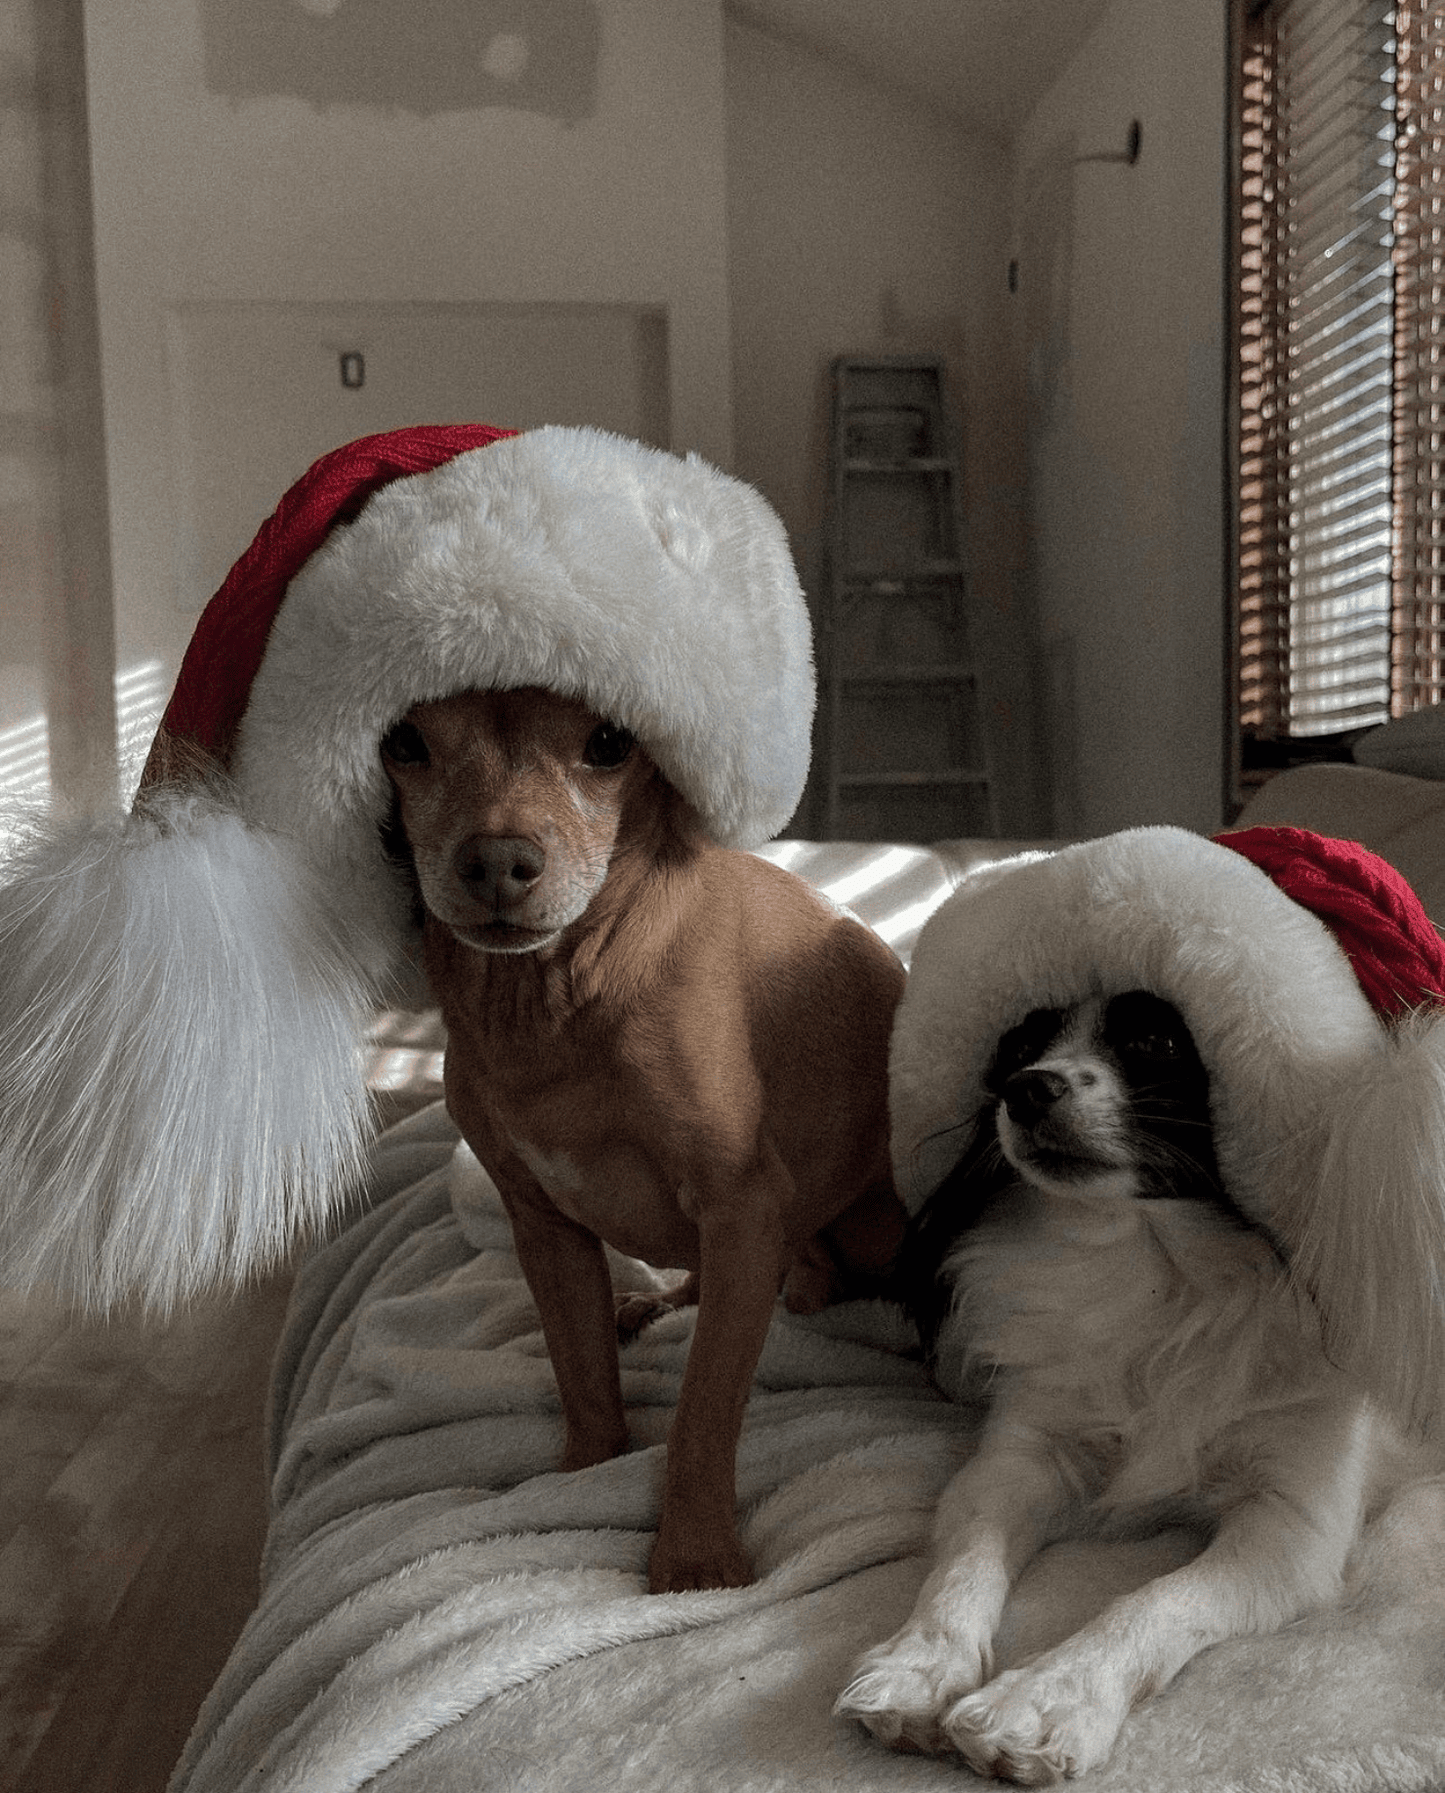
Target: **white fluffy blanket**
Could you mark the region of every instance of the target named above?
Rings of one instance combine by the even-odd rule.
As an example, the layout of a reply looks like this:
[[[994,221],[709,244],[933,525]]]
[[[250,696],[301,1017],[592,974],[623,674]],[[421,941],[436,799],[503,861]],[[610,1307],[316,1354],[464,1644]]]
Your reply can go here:
[[[626,1349],[623,1376],[637,1448],[623,1459],[576,1475],[552,1472],[562,1438],[555,1385],[496,1195],[438,1108],[388,1134],[376,1152],[375,1206],[305,1268],[282,1347],[273,1418],[275,1512],[262,1601],[204,1709],[172,1793],[320,1793],[363,1787],[374,1793],[591,1792],[955,1789],[976,1783],[957,1762],[891,1754],[830,1712],[855,1656],[906,1617],[922,1577],[932,1504],[969,1442],[976,1415],[942,1402],[927,1383],[898,1314],[878,1304],[852,1304],[807,1321],[778,1312],[758,1376],[741,1452],[739,1495],[759,1579],[746,1590],[658,1597],[643,1592],[666,1427],[687,1350],[692,1316],[673,1314]],[[1343,1604],[1272,1636],[1210,1650],[1129,1720],[1113,1763],[1088,1778],[1092,1793],[1408,1793],[1445,1784],[1445,1485],[1414,1487],[1368,1533]],[[1017,1659],[1071,1629],[1107,1597],[1179,1560],[1193,1545],[1176,1534],[1140,1546],[1067,1546],[1048,1551],[1021,1585],[1006,1617],[1005,1660]]]

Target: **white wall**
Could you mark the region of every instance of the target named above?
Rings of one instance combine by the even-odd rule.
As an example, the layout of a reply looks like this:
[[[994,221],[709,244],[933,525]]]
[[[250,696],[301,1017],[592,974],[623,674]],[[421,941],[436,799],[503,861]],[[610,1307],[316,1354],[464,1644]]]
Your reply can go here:
[[[23,753],[27,778],[39,789],[47,776],[45,745],[38,720],[44,710],[46,689],[45,625],[58,590],[55,544],[58,474],[49,440],[54,427],[55,397],[47,328],[47,285],[51,275],[44,224],[44,182],[40,58],[34,0],[2,0],[0,30],[11,87],[2,115],[10,167],[5,186],[6,205],[0,219],[0,466],[0,744],[0,780],[9,772],[18,787]]]
[[[366,23],[375,54],[348,63],[341,38],[289,71],[271,38],[282,31],[324,33],[336,8],[287,0],[86,0],[97,242],[120,661],[159,656],[173,668],[188,632],[197,594],[175,592],[176,434],[167,324],[176,308],[221,304],[575,303],[659,307],[667,317],[672,445],[728,465],[732,453],[725,240],[721,0],[533,0],[526,13],[538,77],[508,82],[517,53],[516,7],[454,0],[453,35],[406,37],[408,8],[362,0],[335,23]],[[479,43],[500,74],[482,82],[466,59]],[[550,51],[567,63],[565,77],[546,73]],[[475,37],[498,21],[492,44]]]
[[[320,0],[85,0],[119,664],[178,660],[200,593],[178,591],[175,318],[213,306],[612,305],[655,308],[667,316],[671,436],[757,483],[784,514],[806,583],[815,587],[824,495],[828,358],[852,350],[943,349],[963,423],[969,539],[1006,832],[1090,832],[1156,819],[1209,828],[1219,821],[1224,703],[1221,386],[1224,5],[1187,0],[1116,0],[1009,149],[839,66],[722,16],[722,0],[531,0],[529,21],[596,37],[586,83],[551,95],[528,76],[508,98],[505,54],[489,91],[389,99],[374,90],[391,65],[338,71],[325,92],[288,79],[217,79],[217,44],[260,65],[277,19],[325,18]],[[1120,149],[1133,116],[1145,129],[1138,167],[1074,162],[1074,155]],[[518,15],[491,0],[455,0],[457,30]],[[397,18],[382,0],[346,0],[347,17]],[[408,39],[403,74],[432,52]],[[1019,259],[1019,292],[1006,290],[1009,255]]]
[[[114,803],[115,728],[104,458],[100,446],[99,359],[90,249],[91,219],[84,70],[80,29],[73,9],[35,0],[0,0],[0,132],[5,148],[0,185],[0,845],[10,799],[43,802],[47,795],[74,809]]]
[[[1226,8],[1221,0],[1112,0],[1099,25],[1029,119],[1019,141],[1013,203],[1019,275],[1015,323],[1027,384],[1032,568],[1046,663],[1054,828],[1087,835],[1161,820],[1207,830],[1221,822],[1225,712],[1225,596],[1223,514],[1223,297]],[[1123,150],[1131,118],[1142,122],[1142,153],[1136,166],[1076,160],[1082,155]]]
[[[1024,461],[1019,396],[1010,344],[1006,281],[1010,163],[1004,144],[969,133],[942,113],[768,34],[730,19],[726,28],[728,201],[736,469],[775,502],[789,529],[805,584],[816,591],[826,493],[829,360],[840,353],[942,351],[962,424],[969,558],[986,672],[995,764],[1005,832],[1028,835],[1043,826],[1033,738],[1033,629],[1021,580]]]

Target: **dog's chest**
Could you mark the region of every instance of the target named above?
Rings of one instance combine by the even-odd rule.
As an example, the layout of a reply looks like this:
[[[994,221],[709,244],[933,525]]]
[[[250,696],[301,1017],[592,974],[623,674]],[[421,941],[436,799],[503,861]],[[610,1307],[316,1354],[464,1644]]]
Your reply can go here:
[[[512,1149],[556,1208],[621,1252],[662,1266],[692,1268],[697,1258],[696,1232],[679,1207],[677,1196],[646,1152],[625,1141],[604,1142],[592,1147],[546,1150],[523,1135],[509,1139]]]
[[[1026,1200],[1009,1213],[984,1221],[966,1237],[951,1262],[961,1345],[969,1357],[996,1367],[1025,1370],[1036,1379],[1078,1389],[1097,1387],[1100,1392],[1127,1384],[1127,1365],[1147,1339],[1152,1342],[1165,1328],[1175,1279],[1152,1239],[1129,1221],[1113,1226],[1110,1217],[1091,1217],[1080,1227],[1050,1213],[1047,1205]]]
[[[1216,1224],[1189,1203],[1152,1203],[1146,1219],[1127,1201],[1114,1214],[1062,1215],[1028,1199],[972,1230],[950,1262],[956,1298],[940,1344],[940,1362],[961,1378],[972,1364],[1005,1372],[1031,1422],[1084,1445],[1124,1501],[1145,1490],[1150,1497],[1191,1489],[1235,1419],[1289,1394],[1295,1356],[1305,1350],[1266,1244],[1254,1235]]]
[[[570,1065],[566,1074],[482,1078],[448,1060],[447,1075],[448,1103],[477,1155],[495,1177],[533,1183],[558,1210],[622,1252],[664,1266],[693,1267],[697,1254],[696,1231],[679,1206],[678,1193],[650,1139],[650,1129],[638,1119],[624,1085],[603,1066]]]

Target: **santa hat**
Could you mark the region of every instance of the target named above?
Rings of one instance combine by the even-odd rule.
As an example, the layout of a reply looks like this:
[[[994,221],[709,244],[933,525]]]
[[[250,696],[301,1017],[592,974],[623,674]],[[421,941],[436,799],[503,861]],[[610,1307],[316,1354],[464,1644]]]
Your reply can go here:
[[[1209,840],[1174,828],[1147,828],[997,863],[969,877],[922,929],[894,1034],[891,1068],[892,1146],[900,1193],[915,1212],[963,1152],[988,1103],[982,1082],[1000,1036],[1030,1011],[1145,987],[1173,1002],[1185,1017],[1209,1073],[1218,1162],[1227,1188],[1244,1213],[1268,1230],[1322,1313],[1330,1349],[1395,1410],[1415,1418],[1436,1412],[1445,1383],[1445,982],[1445,950],[1411,889],[1386,863],[1359,847],[1292,829],[1254,829]]]
[[[162,1306],[275,1255],[301,1222],[322,1217],[357,1168],[367,1120],[357,1052],[366,1014],[406,950],[413,924],[407,893],[378,836],[391,802],[377,743],[413,704],[469,690],[540,686],[575,698],[634,733],[717,842],[751,848],[778,832],[796,807],[806,775],[814,694],[808,617],[781,524],[757,492],[710,467],[593,429],[450,426],[370,436],[319,460],[288,493],[199,620],[130,815],[49,828],[0,877],[0,1277],[13,1284],[53,1283],[100,1307],[133,1290]]]

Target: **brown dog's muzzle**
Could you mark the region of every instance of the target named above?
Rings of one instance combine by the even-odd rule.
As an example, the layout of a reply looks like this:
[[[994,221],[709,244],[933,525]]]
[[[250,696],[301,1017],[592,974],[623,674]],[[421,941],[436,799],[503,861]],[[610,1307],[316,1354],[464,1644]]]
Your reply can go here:
[[[473,900],[486,911],[500,917],[517,908],[530,896],[545,870],[546,856],[539,844],[523,838],[473,835],[463,841],[453,855],[453,868],[456,876]]]

